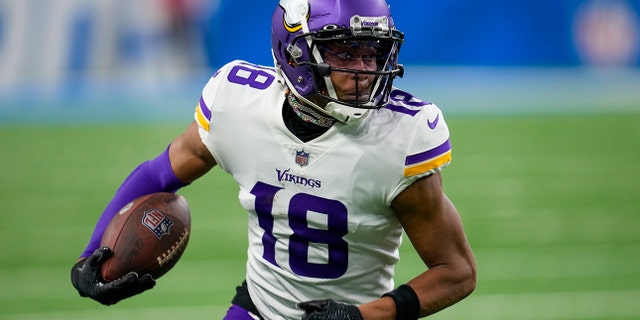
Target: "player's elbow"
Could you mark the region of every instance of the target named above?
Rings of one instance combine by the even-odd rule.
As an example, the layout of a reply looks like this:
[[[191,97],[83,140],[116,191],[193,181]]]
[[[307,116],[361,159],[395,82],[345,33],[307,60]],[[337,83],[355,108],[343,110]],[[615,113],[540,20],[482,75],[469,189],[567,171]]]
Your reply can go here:
[[[474,261],[470,261],[461,269],[460,278],[460,291],[462,298],[466,297],[472,293],[475,290],[476,286],[477,273],[477,269],[476,265]]]
[[[451,276],[452,286],[451,298],[454,299],[454,303],[463,299],[470,295],[475,290],[476,286],[477,270],[475,262],[473,259],[468,259],[462,260],[461,258],[452,270]]]

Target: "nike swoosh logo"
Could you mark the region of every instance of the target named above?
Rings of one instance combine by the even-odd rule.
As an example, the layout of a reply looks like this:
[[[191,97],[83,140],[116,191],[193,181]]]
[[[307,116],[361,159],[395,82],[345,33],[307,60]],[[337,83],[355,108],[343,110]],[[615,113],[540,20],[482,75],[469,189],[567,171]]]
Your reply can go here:
[[[433,121],[431,121],[428,119],[427,118],[427,123],[430,129],[435,129],[439,121],[439,117],[440,115],[439,113]]]

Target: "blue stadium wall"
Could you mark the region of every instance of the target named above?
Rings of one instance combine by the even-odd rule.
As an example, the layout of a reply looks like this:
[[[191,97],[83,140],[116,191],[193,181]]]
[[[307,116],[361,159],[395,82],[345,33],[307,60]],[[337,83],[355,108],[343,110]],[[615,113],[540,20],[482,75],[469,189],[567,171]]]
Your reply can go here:
[[[402,50],[402,62],[406,64],[508,66],[575,66],[599,62],[596,58],[589,58],[589,48],[601,48],[601,55],[609,55],[610,63],[640,66],[639,42],[640,34],[640,1],[610,0],[467,0],[421,1],[389,0],[394,18],[399,29],[406,32],[406,43]],[[270,17],[275,1],[263,1],[252,3],[249,11],[244,1],[222,1],[219,10],[203,27],[208,64],[215,66],[237,57],[263,64],[271,64],[270,47]],[[611,34],[603,34],[602,29],[607,29]]]
[[[214,0],[188,0],[205,7],[188,18],[188,30],[180,37],[172,37],[171,24],[161,19],[162,15],[173,15],[172,11],[157,12],[163,3],[181,1],[159,0],[139,1],[119,0],[60,0],[49,2],[38,0],[0,0],[0,123],[18,121],[72,121],[79,118],[101,120],[139,118],[150,119],[149,114],[162,119],[190,119],[193,106],[211,72],[228,61],[239,59],[265,65],[273,65],[270,49],[270,29],[271,15],[278,1]],[[420,97],[441,104],[450,112],[522,112],[532,110],[568,111],[599,110],[640,110],[640,0],[454,0],[432,1],[387,0],[398,28],[406,33],[406,41],[401,50],[401,63],[408,66],[405,76],[396,83]]]

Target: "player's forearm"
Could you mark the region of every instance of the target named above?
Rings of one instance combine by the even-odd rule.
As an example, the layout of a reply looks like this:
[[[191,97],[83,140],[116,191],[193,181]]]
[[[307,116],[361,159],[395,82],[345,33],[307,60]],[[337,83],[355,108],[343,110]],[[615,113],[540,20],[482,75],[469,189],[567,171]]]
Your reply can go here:
[[[394,301],[389,297],[385,297],[359,306],[359,309],[362,315],[364,320],[395,320],[396,316],[395,307]]]
[[[419,297],[421,309],[420,314],[423,317],[440,311],[458,302],[468,296],[475,289],[476,281],[476,268],[472,258],[465,262],[461,262],[456,265],[443,265],[433,266],[426,272],[408,282]]]

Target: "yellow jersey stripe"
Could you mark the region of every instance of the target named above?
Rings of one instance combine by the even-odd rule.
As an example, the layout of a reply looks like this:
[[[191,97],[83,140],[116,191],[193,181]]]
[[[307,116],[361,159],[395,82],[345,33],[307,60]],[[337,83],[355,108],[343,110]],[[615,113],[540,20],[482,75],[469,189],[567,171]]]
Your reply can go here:
[[[450,162],[451,162],[451,151],[449,151],[439,156],[424,162],[411,166],[405,168],[404,172],[404,176],[408,177],[424,173],[438,168]]]
[[[210,127],[210,125],[209,121],[202,112],[202,109],[199,103],[196,107],[196,120],[198,123],[204,130],[209,131]]]

